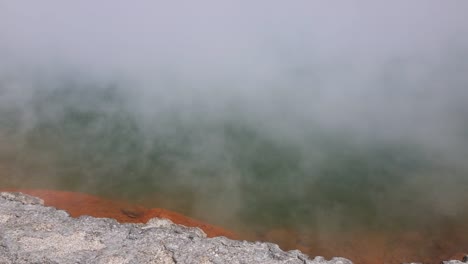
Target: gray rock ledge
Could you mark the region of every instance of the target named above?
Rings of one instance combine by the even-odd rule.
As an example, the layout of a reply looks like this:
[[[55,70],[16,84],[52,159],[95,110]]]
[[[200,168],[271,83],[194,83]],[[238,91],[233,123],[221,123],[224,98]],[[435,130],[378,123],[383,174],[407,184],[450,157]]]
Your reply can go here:
[[[155,218],[150,220],[147,224],[120,224],[112,219],[88,217],[72,218],[65,212],[51,207],[45,207],[41,199],[19,193],[12,193],[0,192],[0,263],[106,263],[110,264],[131,263],[255,263],[352,264],[349,260],[342,258],[334,258],[328,261],[321,257],[317,257],[312,260],[297,250],[286,252],[282,251],[276,244],[230,240],[224,237],[207,238],[205,233],[197,228],[191,228],[175,224],[168,220]]]
[[[322,256],[311,259],[297,250],[284,252],[276,244],[268,243],[240,241],[232,240],[224,237],[208,238],[202,230],[175,224],[166,219],[153,218],[146,224],[121,224],[113,219],[88,217],[72,218],[64,211],[49,207],[45,207],[41,199],[20,193],[0,192],[0,264],[43,263],[105,263],[109,264],[140,263],[251,263],[352,264],[350,260],[343,258],[334,258],[327,261]],[[445,264],[468,263],[468,255],[461,261],[454,260],[441,262]]]

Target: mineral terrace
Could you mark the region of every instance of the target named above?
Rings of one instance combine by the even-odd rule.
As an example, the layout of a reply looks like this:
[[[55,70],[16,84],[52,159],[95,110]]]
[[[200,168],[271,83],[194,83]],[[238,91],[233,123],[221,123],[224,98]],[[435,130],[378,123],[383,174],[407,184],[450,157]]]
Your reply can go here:
[[[343,258],[335,258],[328,260],[318,256],[312,259],[296,250],[286,252],[281,250],[277,245],[270,243],[239,241],[233,240],[223,237],[208,238],[205,233],[198,228],[191,228],[175,224],[165,219],[154,218],[145,224],[121,224],[112,219],[85,216],[77,218],[72,218],[64,211],[58,210],[52,207],[45,207],[41,199],[19,193],[1,192],[0,197],[0,263],[107,263],[111,264],[130,263],[275,263],[336,264],[353,264],[350,260]],[[451,264],[466,263],[459,261],[446,261]]]

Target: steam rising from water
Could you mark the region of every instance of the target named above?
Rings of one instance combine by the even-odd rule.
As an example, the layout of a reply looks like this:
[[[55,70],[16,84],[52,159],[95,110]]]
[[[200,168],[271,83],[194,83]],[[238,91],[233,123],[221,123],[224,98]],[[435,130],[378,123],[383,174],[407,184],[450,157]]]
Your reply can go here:
[[[47,1],[25,5],[14,3],[0,3],[0,186],[59,188],[85,191],[116,197],[153,202],[228,226],[247,225],[345,229],[354,226],[387,227],[420,225],[421,215],[428,217],[427,225],[447,218],[454,219],[466,213],[468,114],[468,26],[466,1],[399,1],[390,3],[363,1],[345,3],[298,1],[294,3],[250,2],[229,3],[209,2],[174,4],[147,2],[131,5],[117,1],[68,3]]]

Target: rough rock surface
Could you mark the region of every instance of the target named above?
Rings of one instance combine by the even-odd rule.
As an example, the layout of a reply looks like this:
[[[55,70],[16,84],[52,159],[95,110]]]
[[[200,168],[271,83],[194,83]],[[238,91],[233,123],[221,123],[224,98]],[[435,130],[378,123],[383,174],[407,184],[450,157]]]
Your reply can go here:
[[[44,207],[41,199],[19,193],[8,193],[2,192],[0,196],[0,263],[107,263],[111,264],[126,263],[289,263],[328,264],[353,264],[349,260],[342,258],[334,258],[328,261],[320,257],[311,260],[305,255],[298,251],[283,252],[277,245],[269,243],[238,241],[223,237],[207,238],[205,233],[197,228],[191,228],[174,224],[168,220],[155,218],[150,220],[147,224],[120,224],[112,219],[87,217],[71,218],[66,212],[50,207]]]
[[[130,263],[273,263],[338,264],[353,264],[349,260],[342,258],[334,258],[328,261],[321,257],[310,259],[299,251],[284,252],[277,245],[270,243],[250,242],[233,240],[223,237],[207,238],[205,233],[201,229],[182,226],[165,219],[153,218],[146,224],[120,224],[113,219],[84,216],[77,218],[72,218],[64,211],[58,210],[52,207],[45,207],[41,199],[19,193],[0,192],[0,263],[107,263],[111,264]],[[460,261],[454,260],[440,262],[446,264],[468,263],[468,255]]]

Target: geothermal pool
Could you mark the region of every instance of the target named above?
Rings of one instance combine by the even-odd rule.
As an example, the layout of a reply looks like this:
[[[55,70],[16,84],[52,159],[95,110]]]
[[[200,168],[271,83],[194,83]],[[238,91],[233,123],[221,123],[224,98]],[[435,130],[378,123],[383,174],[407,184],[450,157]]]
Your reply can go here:
[[[180,112],[167,110],[143,121],[128,105],[117,89],[76,88],[70,89],[57,89],[35,94],[27,105],[0,105],[0,188],[50,189],[83,192],[110,199],[121,200],[149,207],[162,207],[234,231],[243,239],[271,241],[277,243],[284,249],[299,249],[311,255],[344,256],[358,263],[399,263],[405,261],[425,261],[433,263],[467,252],[468,244],[468,191],[468,170],[443,152],[439,152],[415,141],[366,137],[344,130],[332,130],[313,124],[284,131],[280,127],[253,121],[249,116],[234,110],[221,118],[207,115],[202,112]]]
[[[80,193],[113,201],[123,201],[147,208],[163,208],[233,231],[242,239],[272,241],[287,249],[297,248],[311,255],[344,256],[359,264],[415,262],[439,263],[443,259],[459,259],[468,249],[468,29],[468,1],[415,0],[411,1],[303,1],[187,1],[182,4],[148,0],[134,5],[113,1],[102,3],[51,1],[24,4],[20,1],[1,1],[0,6],[0,189],[54,190]]]

